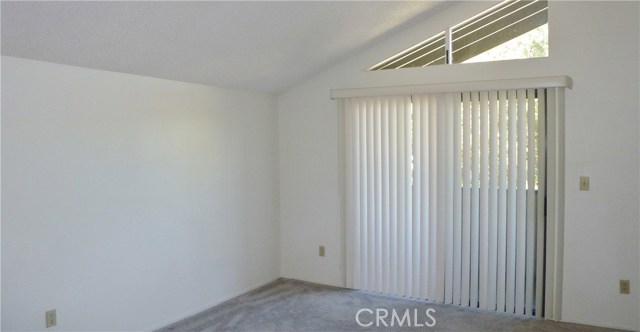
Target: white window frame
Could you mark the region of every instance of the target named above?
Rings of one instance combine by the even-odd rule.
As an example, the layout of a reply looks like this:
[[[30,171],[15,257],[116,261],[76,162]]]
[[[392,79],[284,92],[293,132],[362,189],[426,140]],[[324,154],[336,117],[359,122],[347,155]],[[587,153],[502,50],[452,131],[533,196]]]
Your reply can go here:
[[[545,275],[545,319],[557,321],[562,319],[562,294],[564,246],[565,176],[565,88],[571,89],[573,85],[572,79],[567,76],[552,76],[554,77],[521,78],[502,80],[481,81],[399,86],[341,89],[330,90],[330,99],[337,99],[355,97],[400,95],[407,94],[436,93],[476,90],[474,91],[528,88],[547,88],[547,167],[547,231]],[[339,180],[341,215],[343,242],[346,248],[346,213],[345,148],[344,109],[339,102]],[[346,250],[342,255],[343,285],[346,285]]]

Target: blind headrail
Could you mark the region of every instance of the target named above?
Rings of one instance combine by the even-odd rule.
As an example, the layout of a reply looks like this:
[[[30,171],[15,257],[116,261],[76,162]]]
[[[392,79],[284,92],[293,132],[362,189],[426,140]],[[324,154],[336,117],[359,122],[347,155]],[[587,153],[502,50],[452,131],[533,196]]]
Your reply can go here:
[[[568,76],[551,76],[549,77],[524,78],[493,80],[441,83],[431,84],[377,87],[341,89],[334,89],[330,90],[330,98],[335,99],[355,97],[387,96],[391,95],[408,95],[434,93],[461,92],[466,91],[477,91],[500,90],[535,88],[547,88],[562,87],[571,89],[573,85],[572,79]]]

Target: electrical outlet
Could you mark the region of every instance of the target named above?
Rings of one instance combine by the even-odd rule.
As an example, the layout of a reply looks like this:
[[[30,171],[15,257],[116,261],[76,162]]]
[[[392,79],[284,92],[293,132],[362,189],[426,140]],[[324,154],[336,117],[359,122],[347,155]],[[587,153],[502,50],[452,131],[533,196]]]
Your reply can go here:
[[[628,280],[620,280],[619,285],[619,290],[621,294],[630,294],[630,281]]]
[[[320,257],[324,257],[325,255],[325,246],[321,246],[323,245],[319,246],[319,255]]]
[[[581,191],[589,191],[589,177],[583,176],[581,176],[580,179],[580,183],[579,187]]]
[[[47,328],[54,326],[57,324],[57,318],[56,311],[55,309],[51,309],[53,310],[46,311],[45,315],[46,327]]]

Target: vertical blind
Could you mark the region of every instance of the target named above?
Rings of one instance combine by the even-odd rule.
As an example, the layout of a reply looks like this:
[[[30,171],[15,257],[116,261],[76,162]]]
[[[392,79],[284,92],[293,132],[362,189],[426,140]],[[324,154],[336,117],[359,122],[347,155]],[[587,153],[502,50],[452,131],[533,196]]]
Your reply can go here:
[[[472,91],[377,97],[344,98],[345,169],[347,237],[347,287],[490,310],[534,316],[543,316],[545,216],[546,89],[517,89],[513,90]]]

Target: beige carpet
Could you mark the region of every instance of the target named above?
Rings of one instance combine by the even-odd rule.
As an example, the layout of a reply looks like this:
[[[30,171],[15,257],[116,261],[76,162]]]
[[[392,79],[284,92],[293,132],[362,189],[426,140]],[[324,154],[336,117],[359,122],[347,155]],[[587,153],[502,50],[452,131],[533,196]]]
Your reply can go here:
[[[176,331],[314,331],[547,331],[551,332],[570,331],[617,331],[582,325],[555,322],[532,318],[518,317],[512,314],[501,314],[449,305],[436,304],[424,301],[386,296],[365,292],[333,287],[286,279],[282,279],[230,300],[203,312],[159,330],[163,332]],[[356,320],[356,314],[361,309],[370,309],[362,311],[359,317],[362,324],[372,324],[367,327],[360,326]],[[381,317],[387,312],[388,316],[376,322],[376,312],[378,308]],[[434,309],[427,314],[426,309]],[[404,316],[408,308],[408,317]],[[393,309],[397,315],[393,318]]]

